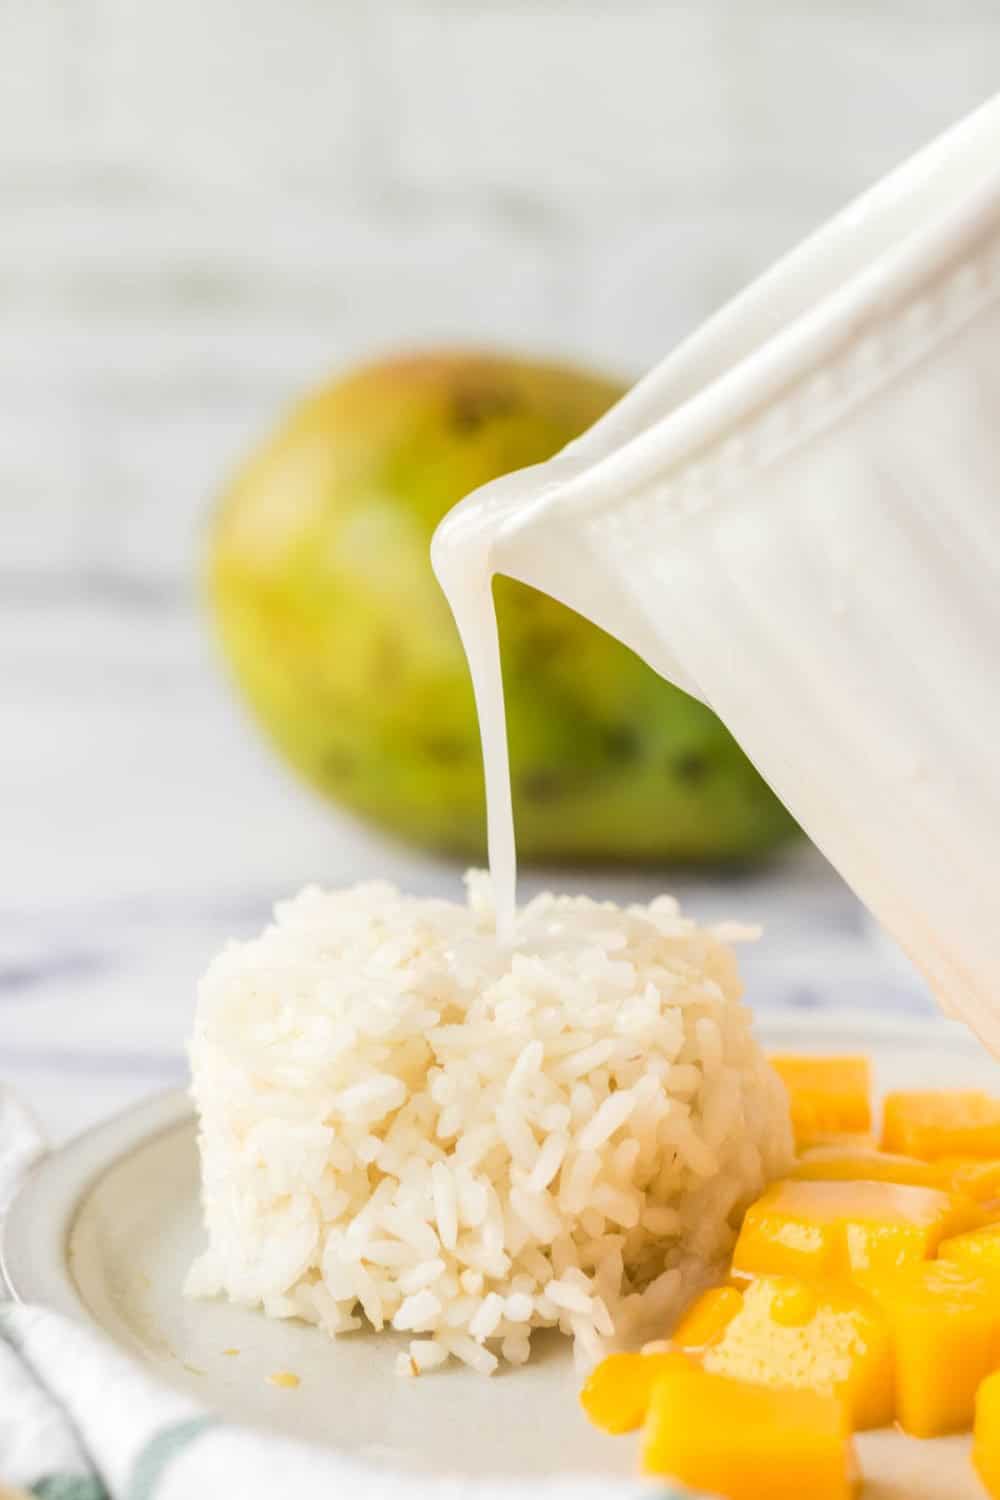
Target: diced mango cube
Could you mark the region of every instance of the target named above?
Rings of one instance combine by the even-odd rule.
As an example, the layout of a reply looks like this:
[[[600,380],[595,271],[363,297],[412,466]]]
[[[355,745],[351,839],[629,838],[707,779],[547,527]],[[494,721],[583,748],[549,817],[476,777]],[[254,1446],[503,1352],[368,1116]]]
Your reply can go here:
[[[975,1401],[974,1435],[972,1455],[973,1463],[989,1495],[1000,1499],[1000,1371],[987,1377],[979,1386]]]
[[[688,1363],[681,1354],[673,1351],[655,1354],[617,1353],[609,1355],[591,1371],[580,1393],[580,1401],[587,1416],[594,1425],[612,1434],[621,1434],[638,1428],[645,1421],[652,1388],[658,1378],[677,1363]]]
[[[776,1389],[748,1384],[708,1372],[692,1364],[666,1372],[654,1386],[643,1438],[642,1467],[645,1474],[666,1477],[729,1500],[847,1500],[855,1493],[857,1469],[842,1402],[809,1390]]]
[[[701,1358],[706,1371],[776,1388],[810,1389],[824,1395],[834,1394],[843,1402],[853,1431],[882,1426],[893,1421],[892,1347],[886,1319],[872,1299],[853,1285],[813,1285],[788,1278],[762,1276],[745,1287],[741,1307]]]
[[[885,1097],[882,1144],[883,1150],[931,1159],[959,1156],[963,1157],[1000,1159],[1000,1100],[979,1091],[922,1091],[893,1093]]]
[[[817,1148],[834,1147],[844,1150],[870,1151],[878,1149],[878,1143],[874,1135],[869,1132],[854,1133],[848,1132],[821,1132],[805,1133],[796,1138],[796,1147],[799,1153]]]
[[[738,1276],[766,1273],[835,1278],[867,1269],[889,1269],[932,1256],[941,1240],[966,1228],[976,1219],[971,1203],[938,1189],[883,1182],[808,1181],[789,1179],[774,1184],[747,1210],[731,1263]]]
[[[967,1271],[986,1276],[1000,1276],[1000,1223],[993,1223],[944,1240],[938,1248],[938,1258],[963,1267]]]
[[[687,1310],[674,1332],[672,1342],[679,1348],[687,1352],[702,1352],[721,1337],[730,1321],[742,1309],[743,1301],[742,1292],[733,1286],[710,1288]]]
[[[790,1176],[804,1180],[859,1181],[881,1181],[899,1184],[948,1188],[952,1183],[953,1173],[940,1164],[902,1155],[883,1152],[873,1148],[857,1149],[829,1145],[808,1148],[802,1151]]]
[[[960,1157],[944,1157],[934,1164],[948,1173],[952,1187],[979,1202],[985,1203],[991,1200],[1000,1200],[1000,1161]]]
[[[807,1140],[825,1134],[867,1132],[871,1127],[871,1081],[869,1060],[862,1056],[830,1056],[772,1055],[769,1060],[781,1078],[788,1092],[791,1120],[796,1141],[801,1145]]]
[[[860,1280],[882,1309],[890,1326],[894,1352],[897,1420],[905,1431],[917,1437],[930,1437],[968,1429],[972,1424],[976,1388],[995,1363],[1000,1322],[1000,1297],[996,1283],[976,1275],[949,1261],[935,1260],[885,1273],[875,1273]]]

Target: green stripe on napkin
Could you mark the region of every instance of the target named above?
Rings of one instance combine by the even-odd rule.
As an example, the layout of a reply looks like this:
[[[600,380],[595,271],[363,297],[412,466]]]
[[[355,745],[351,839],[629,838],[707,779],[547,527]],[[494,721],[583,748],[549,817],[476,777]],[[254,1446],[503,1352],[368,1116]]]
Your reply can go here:
[[[208,1415],[189,1419],[157,1433],[139,1454],[130,1477],[126,1500],[152,1500],[160,1481],[170,1464],[208,1429],[216,1425],[216,1417]]]

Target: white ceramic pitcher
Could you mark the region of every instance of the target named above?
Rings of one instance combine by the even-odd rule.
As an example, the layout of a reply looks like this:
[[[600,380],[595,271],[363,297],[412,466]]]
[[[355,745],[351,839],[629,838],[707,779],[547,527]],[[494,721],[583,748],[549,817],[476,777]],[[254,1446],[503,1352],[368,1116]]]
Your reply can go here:
[[[945,1010],[963,1017],[1000,1052],[1000,99],[984,107],[841,214],[705,326],[551,464],[507,478],[469,498],[442,525],[433,550],[445,583],[459,544],[478,546],[488,569],[531,583],[595,620],[716,711],[812,838],[923,970]]]

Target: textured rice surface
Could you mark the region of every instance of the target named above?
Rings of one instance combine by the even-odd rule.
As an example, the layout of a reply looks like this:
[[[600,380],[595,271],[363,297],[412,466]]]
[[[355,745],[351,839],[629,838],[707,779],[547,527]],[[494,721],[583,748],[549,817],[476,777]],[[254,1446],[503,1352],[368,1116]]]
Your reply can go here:
[[[733,956],[723,933],[696,928],[668,897],[626,909],[581,898],[540,897],[520,912],[514,951],[497,948],[488,878],[470,875],[467,905],[409,898],[383,883],[326,893],[312,887],[277,907],[274,922],[257,940],[229,946],[202,979],[191,1051],[209,1249],[189,1274],[190,1295],[224,1295],[278,1317],[304,1317],[334,1335],[368,1324],[413,1335],[399,1362],[403,1374],[429,1370],[454,1356],[489,1374],[500,1359],[525,1362],[533,1328],[556,1326],[574,1339],[581,1363],[594,1361],[609,1344],[663,1333],[708,1269],[730,1250],[741,1210],[792,1158],[785,1094],[752,1037]]]

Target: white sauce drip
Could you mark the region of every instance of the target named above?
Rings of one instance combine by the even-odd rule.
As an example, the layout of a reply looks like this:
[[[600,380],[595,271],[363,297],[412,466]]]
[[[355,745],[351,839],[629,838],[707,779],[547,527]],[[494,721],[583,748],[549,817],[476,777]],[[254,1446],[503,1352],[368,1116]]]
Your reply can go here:
[[[514,577],[556,597],[618,637],[674,682],[696,693],[691,681],[613,573],[588,552],[588,528],[583,517],[568,515],[560,508],[567,485],[590,479],[589,457],[602,451],[605,428],[603,422],[549,463],[505,477],[469,496],[444,519],[433,538],[432,559],[436,574],[448,598],[469,663],[480,726],[486,787],[488,852],[496,908],[498,940],[509,945],[513,940],[516,911],[516,851],[500,655],[491,580],[499,573]],[[615,409],[616,418],[630,409],[628,401]]]
[[[470,667],[481,736],[486,787],[488,855],[495,900],[498,941],[508,946],[513,941],[516,910],[516,852],[501,661],[495,608],[492,594],[493,566],[489,525],[477,526],[471,536],[462,535],[459,516],[453,511],[449,526],[435,536],[433,553],[435,570],[448,598]],[[471,517],[478,523],[481,515],[474,510]]]

